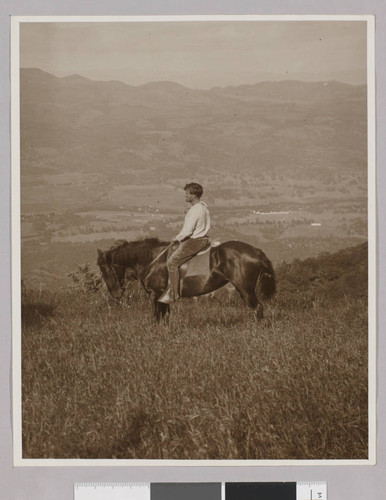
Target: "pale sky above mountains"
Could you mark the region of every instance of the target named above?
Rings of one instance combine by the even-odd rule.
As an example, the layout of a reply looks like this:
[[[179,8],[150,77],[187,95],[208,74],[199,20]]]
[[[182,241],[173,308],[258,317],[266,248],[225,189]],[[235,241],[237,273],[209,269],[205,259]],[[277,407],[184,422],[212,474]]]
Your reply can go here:
[[[138,85],[153,81],[173,81],[191,88],[210,88],[216,86],[251,84],[266,80],[287,80],[318,81],[335,80],[352,84],[366,84],[367,23],[362,21],[218,21],[200,22],[151,22],[122,23],[101,22],[21,23],[20,28],[20,67],[38,68],[60,77],[77,74],[96,80],[119,80],[131,85]]]

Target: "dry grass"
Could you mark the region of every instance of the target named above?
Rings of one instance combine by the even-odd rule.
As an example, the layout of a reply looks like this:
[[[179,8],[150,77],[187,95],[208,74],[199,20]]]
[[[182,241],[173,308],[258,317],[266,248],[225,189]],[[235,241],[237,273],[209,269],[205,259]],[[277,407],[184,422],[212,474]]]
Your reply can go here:
[[[309,299],[305,293],[290,302],[281,294],[267,306],[264,321],[257,325],[246,312],[238,299],[227,300],[225,305],[215,299],[183,300],[175,306],[169,326],[154,326],[150,302],[136,287],[128,304],[117,306],[110,303],[103,288],[93,294],[76,287],[63,290],[56,299],[57,309],[41,323],[24,324],[22,339],[23,458],[128,458],[157,459],[362,459],[367,457],[367,305],[364,299],[350,298],[330,301],[326,298]]]

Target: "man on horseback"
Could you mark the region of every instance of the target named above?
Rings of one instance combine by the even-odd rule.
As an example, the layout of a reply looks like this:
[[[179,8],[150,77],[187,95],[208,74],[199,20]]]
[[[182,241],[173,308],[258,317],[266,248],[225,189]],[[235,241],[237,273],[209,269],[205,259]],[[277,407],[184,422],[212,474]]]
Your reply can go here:
[[[193,256],[203,249],[208,246],[209,242],[207,235],[210,229],[210,218],[209,211],[206,204],[200,200],[203,193],[203,189],[201,185],[196,183],[189,183],[184,188],[186,201],[192,205],[186,213],[182,230],[178,234],[175,238],[175,242],[179,243],[178,248],[167,257],[167,265],[169,276],[169,280],[167,289],[159,299],[159,302],[169,304],[179,298],[179,267]]]

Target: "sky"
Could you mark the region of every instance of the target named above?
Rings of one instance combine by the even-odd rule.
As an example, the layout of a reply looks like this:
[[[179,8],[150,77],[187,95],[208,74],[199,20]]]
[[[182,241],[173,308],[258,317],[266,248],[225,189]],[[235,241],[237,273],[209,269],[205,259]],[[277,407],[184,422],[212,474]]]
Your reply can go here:
[[[131,85],[138,85],[155,81],[172,81],[191,88],[208,88],[219,86],[250,84],[268,80],[282,80],[321,81],[334,80],[354,84],[366,84],[366,46],[367,26],[365,21],[319,21],[250,21],[144,22],[39,22],[25,22],[20,24],[20,67],[25,68],[38,68],[60,77],[76,74],[95,80],[119,80]]]

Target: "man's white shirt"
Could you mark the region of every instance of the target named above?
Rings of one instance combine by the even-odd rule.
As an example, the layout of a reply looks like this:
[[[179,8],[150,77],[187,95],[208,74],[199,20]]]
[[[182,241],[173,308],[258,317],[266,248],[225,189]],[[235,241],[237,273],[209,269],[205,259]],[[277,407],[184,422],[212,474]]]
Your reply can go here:
[[[185,216],[184,224],[182,229],[175,239],[180,242],[189,237],[193,239],[206,236],[210,229],[210,218],[209,211],[206,204],[201,201],[192,206],[188,211]]]

